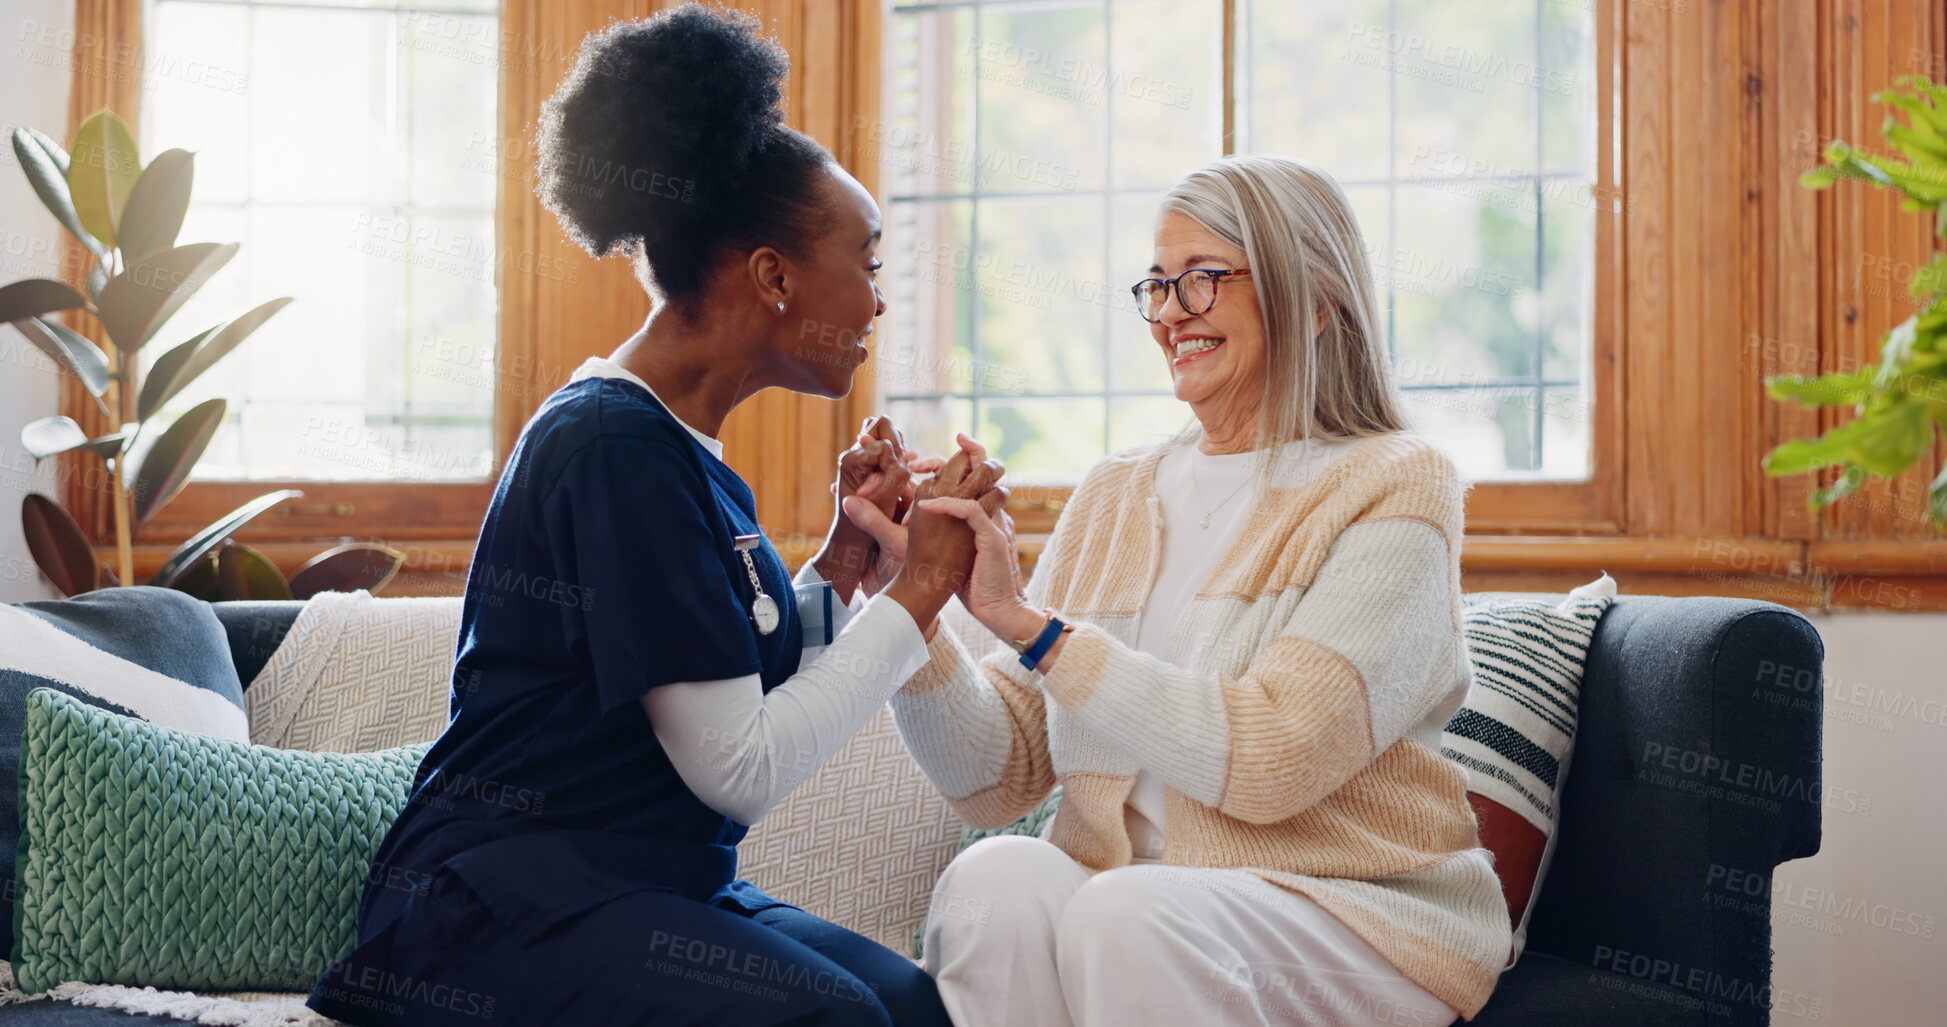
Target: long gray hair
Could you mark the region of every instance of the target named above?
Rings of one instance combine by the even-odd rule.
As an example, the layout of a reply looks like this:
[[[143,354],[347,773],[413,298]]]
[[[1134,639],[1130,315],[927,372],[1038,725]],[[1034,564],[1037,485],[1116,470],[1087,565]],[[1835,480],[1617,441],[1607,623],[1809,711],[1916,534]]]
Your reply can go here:
[[[1186,176],[1165,197],[1159,214],[1181,213],[1245,254],[1265,328],[1266,362],[1265,386],[1253,448],[1262,455],[1260,483],[1268,487],[1278,453],[1287,442],[1314,437],[1359,438],[1405,429],[1378,322],[1376,295],[1361,232],[1344,191],[1326,171],[1300,160],[1271,156],[1230,156]],[[1176,437],[1180,442],[1196,439],[1199,429],[1194,423]],[[1320,310],[1326,314],[1323,329],[1313,336],[1311,329]]]

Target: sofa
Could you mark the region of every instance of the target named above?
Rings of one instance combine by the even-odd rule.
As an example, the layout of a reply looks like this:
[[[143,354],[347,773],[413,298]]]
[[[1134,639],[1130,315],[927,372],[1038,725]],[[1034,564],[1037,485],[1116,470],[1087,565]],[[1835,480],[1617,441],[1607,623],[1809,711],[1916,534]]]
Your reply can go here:
[[[1825,793],[1821,780],[1820,639],[1805,617],[1778,605],[1738,599],[1623,596],[1598,624],[1583,682],[1578,736],[1568,772],[1556,845],[1529,924],[1526,949],[1474,1023],[1496,1026],[1759,1025],[1803,998],[1771,978],[1769,887],[1773,867],[1818,851],[1822,806],[1844,800]],[[903,951],[911,950],[934,879],[960,846],[962,826],[906,754],[884,710],[832,762],[753,830],[740,852],[740,872],[770,892]],[[303,603],[214,603],[243,685],[257,677],[298,617]],[[96,1025],[179,1022],[47,1001],[0,1006],[0,1024]]]

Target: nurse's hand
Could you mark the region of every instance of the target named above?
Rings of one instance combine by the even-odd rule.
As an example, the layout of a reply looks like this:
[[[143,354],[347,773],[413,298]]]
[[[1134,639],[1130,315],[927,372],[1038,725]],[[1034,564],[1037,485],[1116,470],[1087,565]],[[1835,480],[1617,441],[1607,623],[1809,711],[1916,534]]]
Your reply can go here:
[[[975,539],[965,523],[951,516],[926,510],[926,501],[934,498],[957,499],[996,514],[1006,503],[1007,490],[997,484],[1005,469],[999,461],[987,458],[984,448],[967,436],[959,435],[960,450],[942,466],[938,474],[919,485],[915,502],[903,526],[906,537],[906,564],[886,590],[907,608],[930,637],[932,622],[949,597],[965,588],[974,567]],[[883,523],[872,521],[882,541],[892,536]],[[854,512],[860,512],[856,502],[847,506]]]
[[[815,569],[838,590],[840,601],[849,601],[854,588],[863,587],[872,595],[896,573],[904,554],[885,554],[871,534],[860,527],[857,519],[845,516],[846,504],[855,498],[893,522],[901,521],[914,496],[914,475],[937,471],[943,462],[938,458],[920,458],[918,453],[906,448],[903,436],[887,417],[867,417],[854,445],[840,456],[837,480],[830,486],[838,505],[825,544],[814,560]]]
[[[948,516],[962,521],[972,530],[976,551],[975,563],[963,587],[956,591],[969,613],[1005,642],[1034,636],[1045,623],[1045,615],[1030,605],[1023,592],[1014,525],[1007,511],[962,498],[921,498],[914,511],[916,516]]]

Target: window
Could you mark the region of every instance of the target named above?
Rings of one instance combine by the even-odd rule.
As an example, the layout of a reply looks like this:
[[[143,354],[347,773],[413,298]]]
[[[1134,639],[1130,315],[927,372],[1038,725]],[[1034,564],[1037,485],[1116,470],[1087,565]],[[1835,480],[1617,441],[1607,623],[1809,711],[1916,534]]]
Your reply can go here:
[[[175,146],[196,151],[194,197],[180,239],[241,242],[241,251],[172,320],[166,343],[281,294],[296,300],[173,404],[177,412],[211,396],[229,399],[228,415],[197,472],[210,479],[469,481],[492,476],[493,360],[496,318],[494,208],[496,188],[497,5],[491,0],[349,4],[152,0],[147,63],[154,81],[141,117],[144,156]]]
[[[1223,0],[973,0],[948,4],[897,2],[890,15],[886,113],[877,142],[886,186],[893,331],[879,353],[879,392],[891,414],[936,448],[969,424],[1021,481],[1070,485],[1103,454],[1175,431],[1190,418],[1125,291],[1149,263],[1153,220],[1162,195],[1183,173],[1224,153],[1225,124],[1235,125],[1235,151],[1298,155],[1331,171],[1354,201],[1381,296],[1382,322],[1410,420],[1440,441],[1475,479],[1582,479],[1590,474],[1590,360],[1597,214],[1615,199],[1596,187],[1597,114],[1593,4],[1540,0],[1457,5],[1411,0],[1326,5],[1234,0],[1235,38],[1227,60]]]

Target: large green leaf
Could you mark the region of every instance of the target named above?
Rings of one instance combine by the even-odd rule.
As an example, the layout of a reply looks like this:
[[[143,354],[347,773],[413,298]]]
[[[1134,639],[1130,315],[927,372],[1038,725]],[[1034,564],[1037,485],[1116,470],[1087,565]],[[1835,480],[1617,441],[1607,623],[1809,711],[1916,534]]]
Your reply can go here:
[[[139,151],[128,125],[111,111],[103,109],[90,116],[77,131],[66,176],[71,199],[80,221],[87,232],[112,249],[117,243],[117,228],[131,191],[140,174]]]
[[[106,354],[91,341],[56,320],[40,317],[29,317],[11,322],[15,328],[58,365],[77,377],[94,397],[101,397],[105,392],[110,379]]]
[[[1947,253],[1936,253],[1932,259],[1915,273],[1909,284],[1909,296],[1917,300],[1924,300],[1930,293],[1947,292]]]
[[[169,587],[206,601],[216,601],[220,598],[217,578],[216,559],[214,555],[205,554],[188,567]]]
[[[1926,405],[1907,402],[1889,406],[1860,418],[1873,426],[1853,440],[1849,456],[1852,461],[1875,475],[1889,479],[1896,478],[1929,450],[1932,440],[1932,426]]]
[[[74,420],[64,416],[55,416],[36,420],[25,425],[21,431],[21,445],[37,462],[62,453],[83,448],[107,459],[120,455],[126,437],[125,433],[119,432],[91,439]]]
[[[221,422],[227,407],[227,402],[219,397],[198,405],[176,420],[150,448],[144,457],[133,481],[134,527],[136,532],[187,484],[196,462],[202,455]]]
[[[1769,396],[1779,400],[1796,400],[1806,407],[1815,408],[1826,405],[1854,405],[1865,401],[1872,393],[1873,367],[1863,367],[1851,372],[1812,376],[1785,375],[1769,378],[1766,383]]]
[[[157,252],[131,264],[104,287],[97,303],[101,319],[115,345],[125,353],[133,353],[152,337],[155,331],[239,250],[238,244],[194,243]]]
[[[223,600],[288,600],[293,598],[292,588],[270,559],[254,548],[232,541],[220,548],[216,564],[218,596]]]
[[[208,556],[215,547],[248,522],[287,499],[301,497],[302,491],[286,489],[257,497],[213,523],[184,542],[166,558],[150,584],[161,587],[176,587],[187,578],[209,563]]]
[[[74,290],[61,282],[42,278],[28,278],[0,287],[0,321],[10,322],[62,310],[87,307],[87,300]]]
[[[1874,430],[1874,423],[1866,417],[1859,417],[1838,426],[1815,439],[1794,440],[1778,445],[1763,460],[1763,468],[1769,476],[1797,474],[1845,462],[1850,458],[1852,448],[1861,437]]]
[[[41,571],[65,597],[93,590],[99,586],[99,565],[84,532],[68,513],[48,497],[31,492],[23,500],[21,520],[29,551]]]
[[[118,230],[118,243],[126,264],[152,253],[174,246],[188,207],[193,179],[193,154],[177,147],[157,155],[143,171],[130,192]]]
[[[146,418],[163,407],[169,400],[230,352],[269,319],[292,301],[291,297],[280,297],[263,303],[219,328],[201,334],[159,358],[150,373],[139,400],[140,417]]]
[[[328,550],[311,559],[290,578],[290,588],[294,598],[307,599],[321,592],[348,592],[364,589],[376,592],[393,578],[403,562],[403,554],[389,547],[372,543],[351,543]]]
[[[12,135],[12,144],[16,156],[38,198],[56,219],[71,235],[99,257],[105,258],[109,251],[107,246],[93,236],[83,227],[72,202],[67,181],[69,155],[56,141],[35,130],[23,127],[15,129]]]
[[[176,391],[173,384],[200,346],[224,327],[220,324],[206,329],[158,357],[148,371],[138,401],[138,419],[146,423]]]
[[[1856,465],[1848,465],[1830,486],[1815,489],[1808,498],[1808,506],[1816,511],[1855,493],[1866,482],[1866,471]]]

